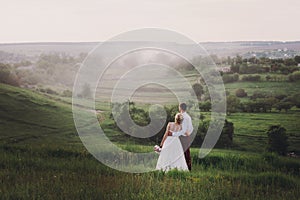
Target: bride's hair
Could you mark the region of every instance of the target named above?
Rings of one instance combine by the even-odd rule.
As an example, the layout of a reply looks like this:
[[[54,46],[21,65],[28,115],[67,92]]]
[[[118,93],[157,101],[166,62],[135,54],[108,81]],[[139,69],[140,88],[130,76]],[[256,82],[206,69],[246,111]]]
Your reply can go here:
[[[180,125],[182,123],[183,119],[183,118],[182,114],[178,113],[175,115],[175,123]]]

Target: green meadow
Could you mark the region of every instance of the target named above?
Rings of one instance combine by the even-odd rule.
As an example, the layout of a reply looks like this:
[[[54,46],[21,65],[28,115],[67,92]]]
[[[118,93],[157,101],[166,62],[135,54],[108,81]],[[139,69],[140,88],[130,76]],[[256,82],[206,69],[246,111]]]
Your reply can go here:
[[[192,172],[182,172],[174,170],[167,173],[161,171],[157,171],[141,174],[132,174],[117,171],[104,165],[94,158],[85,148],[81,142],[74,126],[70,99],[52,95],[47,95],[33,91],[0,84],[0,199],[223,199],[298,199],[300,195],[300,158],[284,157],[264,152],[267,139],[265,132],[270,124],[280,124],[286,128],[289,136],[289,150],[299,152],[300,130],[299,122],[300,110],[294,108],[286,113],[275,111],[268,113],[232,113],[227,119],[235,124],[234,145],[231,149],[215,149],[204,159],[198,158],[199,148],[194,147],[191,151],[193,163]],[[152,151],[152,143],[137,144],[129,143],[122,143],[122,137],[118,145],[126,150],[144,152]],[[107,108],[108,103],[102,102],[96,102],[96,108],[105,112],[99,114],[103,120],[104,125],[113,125],[108,119]],[[237,88],[241,87],[250,92],[258,87],[248,83],[226,84],[226,89],[232,92]],[[299,84],[295,83],[288,84],[283,87],[280,91],[297,91]],[[260,87],[268,91],[269,84],[261,83]],[[119,134],[111,130],[108,134],[113,135]]]

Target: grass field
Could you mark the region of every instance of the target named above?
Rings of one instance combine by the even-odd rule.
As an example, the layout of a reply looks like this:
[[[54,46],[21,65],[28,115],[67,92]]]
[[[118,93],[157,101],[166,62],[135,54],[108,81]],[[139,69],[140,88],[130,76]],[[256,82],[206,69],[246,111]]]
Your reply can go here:
[[[264,81],[260,82],[243,82],[239,82],[229,83],[225,84],[225,88],[231,93],[229,94],[235,94],[236,89],[241,88],[245,90],[248,94],[248,97],[252,95],[254,91],[258,91],[267,93],[272,95],[279,94],[291,95],[295,93],[298,93],[300,89],[300,85],[299,82],[268,82]]]
[[[71,105],[69,100],[63,101],[31,91],[0,84],[0,199],[157,199],[291,199],[298,199],[300,192],[300,160],[295,158],[282,157],[262,151],[265,140],[263,130],[267,128],[263,123],[257,124],[265,118],[266,123],[282,122],[286,124],[289,135],[298,139],[297,127],[298,111],[294,110],[288,113],[246,114],[233,114],[228,118],[235,123],[236,134],[235,143],[244,151],[215,149],[204,159],[198,159],[198,149],[192,148],[193,168],[191,172],[179,172],[175,170],[167,173],[157,171],[143,174],[130,174],[117,171],[107,167],[91,156],[85,149],[77,135],[72,118]],[[122,148],[134,151],[151,151],[152,147],[148,145],[138,145],[124,144]],[[98,102],[99,106],[105,108],[106,104]]]
[[[289,151],[296,151],[299,155],[300,151],[300,123],[299,125],[300,110],[293,110],[286,113],[282,112],[264,113],[246,113],[248,114],[240,113],[235,113],[228,117],[229,120],[234,123],[235,129],[235,142],[243,149],[260,152],[264,149],[267,142],[267,136],[266,132],[268,128],[272,125],[279,124],[286,128],[289,139]]]
[[[157,198],[166,199],[297,199],[299,195],[300,184],[299,179],[299,171],[300,161],[292,159],[283,158],[272,155],[263,155],[221,150],[215,151],[203,160],[197,159],[197,150],[192,149],[193,161],[193,169],[191,173],[174,171],[168,173],[160,172],[151,172],[144,174],[129,174],[116,171],[101,164],[81,148],[74,149],[53,144],[34,148],[27,146],[1,146],[1,184],[0,188],[1,194],[1,199],[153,199]]]

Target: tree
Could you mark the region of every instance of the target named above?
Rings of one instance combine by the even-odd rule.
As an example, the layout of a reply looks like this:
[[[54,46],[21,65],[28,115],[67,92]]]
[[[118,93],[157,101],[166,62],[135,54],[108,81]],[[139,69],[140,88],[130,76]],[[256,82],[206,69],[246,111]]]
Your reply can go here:
[[[267,150],[271,152],[275,152],[279,154],[280,155],[286,155],[287,151],[288,143],[288,135],[286,134],[286,130],[285,128],[280,126],[281,125],[272,125],[272,127],[271,125],[267,131],[268,141],[268,143]]]
[[[232,62],[232,60],[230,56],[228,56],[227,59],[227,65],[230,65]]]
[[[239,55],[237,55],[235,60],[237,64],[242,64],[243,62],[243,60],[241,56]]]
[[[208,112],[211,110],[211,102],[210,101],[207,101],[199,103],[199,108],[201,111]]]
[[[243,112],[271,112],[272,107],[274,99],[270,97],[270,99],[268,98],[259,99],[254,101],[250,101],[242,103],[241,108]],[[270,100],[270,102],[267,101]]]
[[[286,66],[290,66],[295,65],[297,64],[295,60],[291,58],[286,58],[288,59],[284,59],[284,63]]]
[[[293,95],[292,95],[290,99],[293,104],[298,108],[300,108],[300,93],[298,93]]]
[[[195,83],[192,87],[194,91],[195,95],[196,95],[198,100],[201,100],[201,97],[204,92],[203,86],[199,83]]]
[[[225,122],[220,136],[216,144],[216,147],[227,148],[232,146],[233,142],[234,129],[234,125],[233,123],[226,120],[225,121]],[[208,129],[210,125],[210,120],[203,120],[199,122],[199,125],[196,136],[193,142],[193,145],[198,145],[202,143],[207,133]],[[210,127],[213,128],[215,127]]]
[[[300,62],[300,56],[298,55],[294,57],[295,62],[299,64]]]
[[[238,108],[240,105],[240,101],[236,96],[230,95],[227,98],[227,114],[230,115],[232,113],[236,112]]]
[[[92,94],[90,86],[88,83],[85,83],[83,86],[81,94],[81,97],[86,98],[91,98],[92,96]]]
[[[0,83],[3,83],[15,86],[19,86],[19,80],[15,73],[14,72],[12,68],[9,64],[6,64],[0,63]]]
[[[297,71],[293,72],[294,73],[288,75],[288,77],[289,81],[293,82],[298,81],[300,80],[300,71]]]
[[[232,146],[233,142],[234,126],[234,124],[233,123],[226,120],[225,119],[225,123],[219,139],[216,145],[216,147],[225,147],[227,148]]]

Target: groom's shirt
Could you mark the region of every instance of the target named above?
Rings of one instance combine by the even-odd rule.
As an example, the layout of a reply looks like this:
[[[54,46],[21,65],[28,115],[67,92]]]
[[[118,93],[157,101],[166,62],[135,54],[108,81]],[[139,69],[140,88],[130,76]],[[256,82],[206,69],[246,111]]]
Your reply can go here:
[[[191,118],[185,111],[183,114],[182,112],[183,118],[182,127],[181,131],[175,132],[172,133],[172,136],[187,136],[186,133],[191,134],[193,131],[193,127]]]

